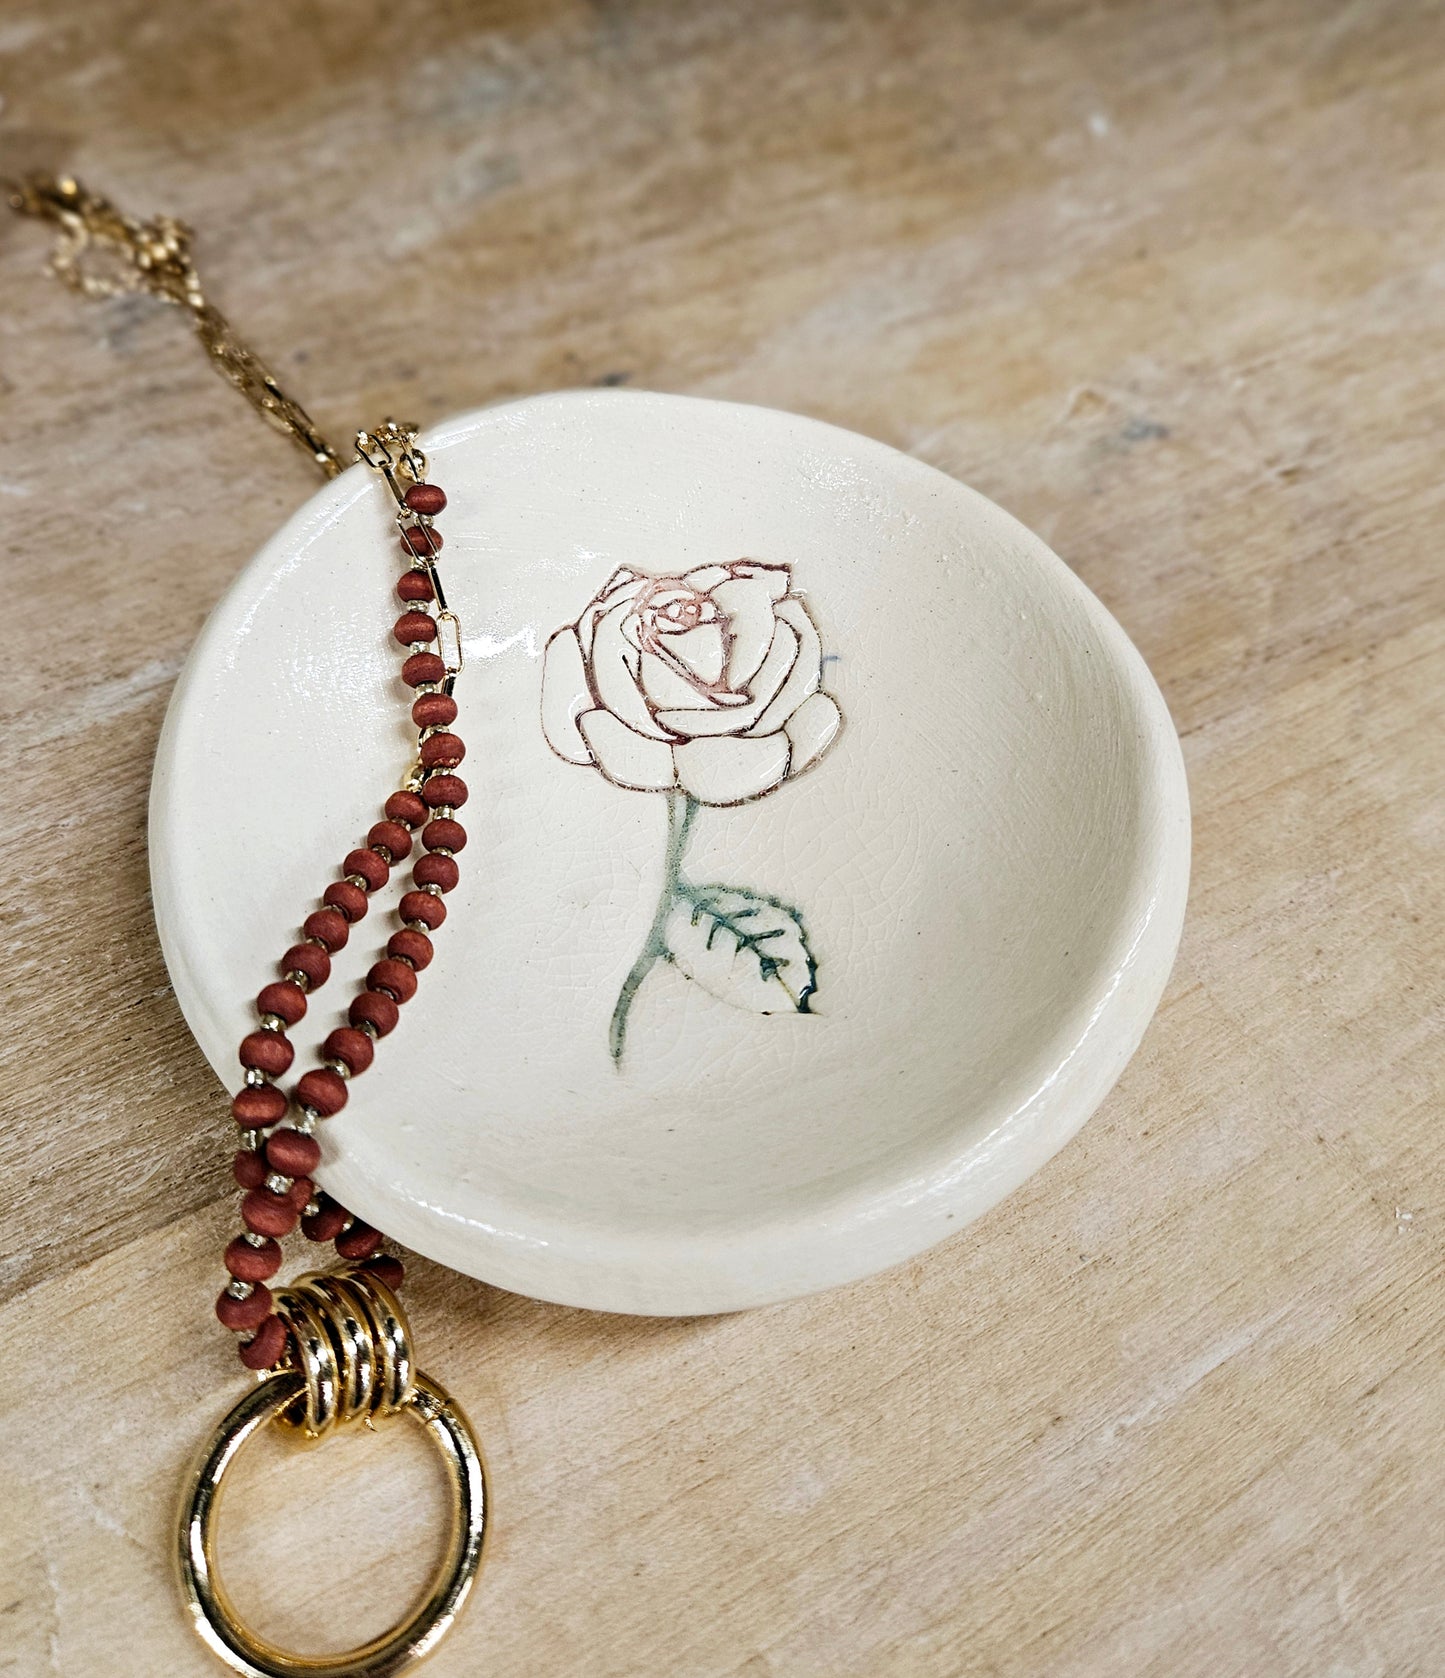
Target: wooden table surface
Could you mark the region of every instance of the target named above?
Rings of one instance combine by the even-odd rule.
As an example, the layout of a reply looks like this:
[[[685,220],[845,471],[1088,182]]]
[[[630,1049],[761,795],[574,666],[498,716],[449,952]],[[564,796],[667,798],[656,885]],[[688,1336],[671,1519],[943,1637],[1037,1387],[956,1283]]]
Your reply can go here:
[[[69,168],[134,209],[190,218],[213,291],[334,435],[388,410],[423,419],[527,391],[612,381],[793,407],[877,436],[971,482],[1043,534],[1119,618],[1156,672],[1184,739],[1197,821],[1191,916],[1163,1008],[1124,1079],[1077,1141],[1006,1204],[925,1258],[839,1293],[721,1320],[649,1321],[587,1315],[511,1297],[416,1261],[410,1291],[419,1342],[484,1434],[496,1491],[496,1540],[478,1599],[430,1671],[493,1678],[838,1678],[921,1675],[1387,1678],[1445,1672],[1441,926],[1445,911],[1445,18],[1436,6],[1241,0],[1233,5],[615,0],[396,6],[328,0],[5,0],[0,11],[0,169]],[[153,932],[144,859],[147,776],[170,685],[203,618],[244,558],[314,486],[309,470],[206,371],[174,315],[142,299],[84,305],[43,276],[42,232],[5,216],[0,231],[4,985],[0,1671],[122,1678],[212,1671],[180,1619],[167,1558],[175,1490],[185,1459],[239,1387],[232,1343],[209,1319],[219,1241],[232,1222],[225,1099],[178,1015]],[[347,1643],[398,1608],[430,1561],[439,1492],[417,1442],[391,1433],[296,1457],[258,1448],[225,1529],[235,1594],[277,1636]]]

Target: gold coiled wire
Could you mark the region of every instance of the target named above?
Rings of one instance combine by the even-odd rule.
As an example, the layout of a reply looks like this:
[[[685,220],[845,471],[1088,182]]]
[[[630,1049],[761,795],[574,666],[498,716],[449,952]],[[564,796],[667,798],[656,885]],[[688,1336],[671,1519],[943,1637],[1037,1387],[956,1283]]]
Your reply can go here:
[[[295,1368],[305,1381],[304,1391],[277,1417],[280,1422],[316,1440],[338,1426],[393,1414],[408,1404],[414,1381],[409,1325],[396,1295],[373,1275],[357,1273],[306,1273],[276,1292],[275,1309],[291,1329]]]
[[[407,1321],[391,1290],[366,1272],[304,1275],[276,1293],[276,1307],[293,1331],[291,1361],[267,1373],[218,1423],[186,1480],[177,1533],[176,1557],[185,1608],[199,1638],[240,1678],[392,1678],[429,1654],[459,1615],[481,1566],[486,1531],[488,1494],[482,1457],[470,1423],[443,1387],[413,1367]],[[446,1552],[430,1586],[404,1619],[371,1642],[341,1655],[301,1655],[284,1650],[248,1629],[230,1600],[216,1566],[216,1521],[226,1472],[251,1436],[273,1421],[309,1438],[320,1438],[347,1422],[365,1421],[397,1411],[412,1415],[441,1453],[452,1503]]]

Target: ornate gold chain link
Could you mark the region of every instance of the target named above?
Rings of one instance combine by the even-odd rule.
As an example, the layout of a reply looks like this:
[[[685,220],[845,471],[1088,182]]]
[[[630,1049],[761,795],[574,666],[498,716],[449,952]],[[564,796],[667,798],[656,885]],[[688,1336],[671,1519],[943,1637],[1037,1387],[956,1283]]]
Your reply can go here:
[[[124,215],[108,200],[69,177],[34,176],[2,184],[14,211],[56,224],[60,231],[49,264],[54,275],[87,297],[107,297],[130,292],[146,292],[185,311],[213,366],[274,427],[291,438],[329,479],[342,471],[342,461],[301,405],[285,393],[263,361],[237,337],[226,318],[206,299],[190,253],[192,230],[183,222],[163,215],[143,222]]]

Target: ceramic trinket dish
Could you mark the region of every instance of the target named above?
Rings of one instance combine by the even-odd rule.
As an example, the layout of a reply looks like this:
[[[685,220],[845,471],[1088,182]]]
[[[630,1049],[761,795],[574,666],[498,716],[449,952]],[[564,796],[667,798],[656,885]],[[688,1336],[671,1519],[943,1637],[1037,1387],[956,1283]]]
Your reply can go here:
[[[975,492],[887,446],[796,415],[698,399],[597,389],[528,399],[460,416],[423,439],[450,492],[446,554],[472,692],[468,866],[451,902],[446,979],[368,1075],[368,1097],[327,1124],[320,1181],[359,1214],[425,1255],[509,1289],[581,1307],[664,1314],[714,1312],[774,1301],[858,1278],[952,1235],[1044,1163],[1092,1113],[1134,1050],[1162,992],[1179,936],[1188,877],[1189,807],[1178,743],[1156,684],[1118,625],[1044,543]],[[387,508],[361,468],[322,488],[240,574],[209,620],[178,682],[158,752],[150,815],[156,916],[179,1003],[203,1051],[227,1081],[247,997],[291,906],[315,891],[310,861],[369,823],[376,788],[407,767],[387,615]],[[345,985],[375,954],[361,936],[337,960]],[[319,795],[280,803],[270,789],[299,785]]]

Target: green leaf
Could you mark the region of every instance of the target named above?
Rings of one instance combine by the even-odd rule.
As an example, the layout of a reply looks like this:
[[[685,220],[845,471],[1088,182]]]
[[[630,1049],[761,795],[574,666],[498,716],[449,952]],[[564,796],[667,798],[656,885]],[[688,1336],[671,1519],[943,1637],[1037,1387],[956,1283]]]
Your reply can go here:
[[[663,933],[669,957],[682,972],[720,1000],[757,1013],[808,1012],[810,999],[816,993],[816,964],[809,949],[800,911],[781,901],[740,888],[679,882]]]

